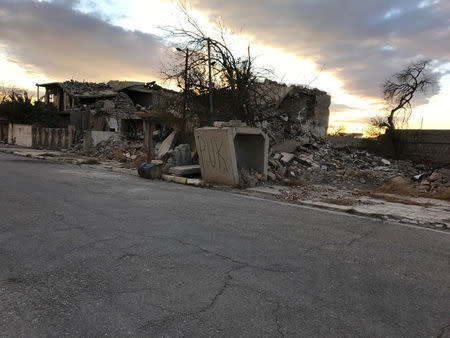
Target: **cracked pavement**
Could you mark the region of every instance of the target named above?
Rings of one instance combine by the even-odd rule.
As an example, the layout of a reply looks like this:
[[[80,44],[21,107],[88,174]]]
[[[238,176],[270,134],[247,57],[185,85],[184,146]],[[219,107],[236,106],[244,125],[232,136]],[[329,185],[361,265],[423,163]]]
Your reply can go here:
[[[328,337],[355,336],[446,336],[449,325],[450,238],[448,233],[248,197],[229,193],[136,178],[83,166],[61,165],[0,153],[0,336],[59,336],[208,337],[212,336],[281,337],[306,336]]]

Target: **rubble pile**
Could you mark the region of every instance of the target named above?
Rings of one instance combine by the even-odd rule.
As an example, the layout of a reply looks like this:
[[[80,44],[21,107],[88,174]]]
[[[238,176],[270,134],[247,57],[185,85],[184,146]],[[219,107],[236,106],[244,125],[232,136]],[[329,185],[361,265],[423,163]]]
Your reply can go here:
[[[423,173],[410,177],[399,176],[392,178],[378,188],[377,191],[383,193],[390,192],[400,194],[405,194],[414,196],[433,197],[450,200],[450,169],[442,168],[431,171],[426,171]]]
[[[103,93],[111,93],[111,88],[108,84],[104,83],[82,82],[71,80],[70,81],[66,81],[60,84],[65,91],[71,93],[75,95],[87,95]]]
[[[133,102],[127,94],[121,92],[117,94],[118,95],[114,98],[113,105],[113,111],[116,118],[129,118],[137,109],[133,103]]]
[[[321,140],[313,142],[286,142],[273,146],[269,164],[271,173],[269,177],[282,181],[288,182],[296,178],[301,178],[306,179],[311,182],[324,183],[328,183],[332,181],[335,183],[354,185],[364,184],[369,185],[379,185],[388,177],[401,176],[411,177],[421,172],[409,162],[399,161],[392,162],[364,151],[352,151],[348,149],[342,149],[336,148]]]
[[[450,200],[450,169],[441,168],[434,170],[424,164],[415,164],[409,161],[395,160],[388,160],[365,151],[353,150],[347,147],[336,147],[321,138],[305,133],[301,133],[292,139],[282,138],[281,142],[271,144],[269,156],[269,163],[268,180],[293,186],[307,186],[313,195],[337,195],[336,189],[347,189],[355,191],[359,189],[374,189],[378,192],[384,193],[437,198]],[[314,191],[313,187],[321,187],[321,191]]]
[[[414,177],[418,186],[420,191],[429,192],[437,192],[437,193],[446,191],[448,193],[448,197],[450,200],[450,169],[444,168],[436,170],[429,174],[426,174]]]
[[[84,151],[81,144],[73,148],[72,151],[85,156],[93,157],[99,160],[115,160],[123,162],[135,163],[136,165],[146,161],[147,156],[144,150],[143,142],[137,142],[121,140],[111,138],[97,144],[97,146]]]
[[[264,117],[261,122],[257,122],[256,126],[262,129],[269,137],[271,144],[275,144],[285,140],[294,140],[305,143],[309,142],[309,138],[315,138],[315,126],[313,121],[305,120],[300,114],[297,118],[293,119],[286,114],[280,114],[277,112],[269,112],[264,113]]]

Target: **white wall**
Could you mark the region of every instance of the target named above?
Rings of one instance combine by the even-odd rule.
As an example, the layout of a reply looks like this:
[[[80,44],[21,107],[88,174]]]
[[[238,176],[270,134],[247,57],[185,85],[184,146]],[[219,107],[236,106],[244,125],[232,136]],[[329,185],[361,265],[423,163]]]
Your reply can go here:
[[[18,124],[14,124],[10,123],[9,125],[8,134],[8,144],[16,145],[18,146],[31,148],[32,146],[32,126],[30,125]]]

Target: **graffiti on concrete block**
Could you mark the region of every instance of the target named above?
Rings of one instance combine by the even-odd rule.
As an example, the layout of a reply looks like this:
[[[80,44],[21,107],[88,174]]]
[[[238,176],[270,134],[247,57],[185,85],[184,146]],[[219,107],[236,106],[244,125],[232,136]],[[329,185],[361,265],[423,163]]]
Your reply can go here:
[[[227,151],[225,143],[226,138],[203,135],[198,135],[197,140],[199,156],[204,165],[226,173],[230,172],[231,166],[230,160]]]

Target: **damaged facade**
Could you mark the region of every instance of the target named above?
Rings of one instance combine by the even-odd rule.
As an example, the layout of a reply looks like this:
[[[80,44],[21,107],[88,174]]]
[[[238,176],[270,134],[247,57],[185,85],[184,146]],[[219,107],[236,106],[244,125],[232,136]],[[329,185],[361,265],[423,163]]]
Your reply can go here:
[[[80,82],[71,80],[71,81],[37,84],[38,98],[46,103],[53,103],[58,109],[65,120],[81,132],[90,131],[118,132],[121,136],[143,138],[143,126],[142,119],[135,113],[139,111],[148,111],[161,104],[161,102],[170,100],[180,94],[161,87],[154,82],[149,83],[122,81],[111,81],[107,83]],[[39,96],[40,88],[45,88],[44,96]]]
[[[154,128],[161,120],[156,118],[159,113],[170,111],[176,118],[180,118],[180,104],[171,105],[179,109],[167,109],[168,103],[173,103],[183,98],[180,94],[163,88],[153,83],[114,81],[101,84],[72,81],[37,85],[46,89],[43,101],[53,103],[77,130],[83,131],[83,146],[74,146],[81,152],[100,158],[122,160],[144,161],[146,155],[152,158],[163,150],[169,155],[155,157],[164,161],[164,173],[181,164],[175,160],[177,142],[174,138],[169,147],[164,146],[170,135],[178,135],[176,125],[166,125],[159,131]],[[269,145],[276,146],[285,141],[294,142],[296,148],[301,145],[312,144],[325,137],[328,128],[329,108],[331,100],[330,96],[322,91],[301,86],[289,86],[266,80],[257,86],[253,100],[257,101],[258,112],[253,124],[260,129],[229,126],[234,131],[244,129],[263,136],[265,146],[257,148],[250,140],[248,136],[230,137],[226,139],[211,139],[206,143],[197,137],[198,146],[192,141],[189,145],[193,151],[192,158],[198,158],[205,149],[205,144],[215,144],[207,158],[214,158],[213,153],[218,156],[217,161],[221,168],[227,158],[235,158],[219,153],[224,149],[224,144],[233,143],[230,147],[236,155],[236,165],[223,165],[224,169],[234,168],[233,181],[236,185],[244,169],[251,174],[254,170],[263,181],[267,176],[282,181],[286,176],[286,172],[276,176],[277,172],[268,158],[274,156],[274,152],[268,153]],[[241,149],[245,149],[245,158],[259,158],[252,155],[262,154],[258,165],[243,165]],[[192,131],[200,126],[198,123],[187,128]],[[221,132],[227,126],[215,126]],[[183,164],[193,165],[195,161],[189,161]],[[130,143],[130,138],[139,142]],[[268,161],[271,167],[267,166]]]

